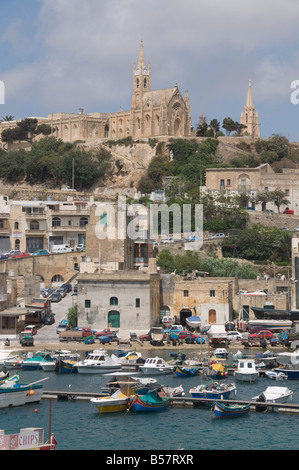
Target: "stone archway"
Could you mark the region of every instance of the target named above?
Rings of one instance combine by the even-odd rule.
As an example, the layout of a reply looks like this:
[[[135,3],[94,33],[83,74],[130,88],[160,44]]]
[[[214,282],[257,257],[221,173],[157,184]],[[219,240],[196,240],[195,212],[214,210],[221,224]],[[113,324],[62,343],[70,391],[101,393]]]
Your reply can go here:
[[[180,312],[180,323],[182,326],[186,326],[186,318],[192,316],[192,312],[191,310],[187,308],[183,308]]]

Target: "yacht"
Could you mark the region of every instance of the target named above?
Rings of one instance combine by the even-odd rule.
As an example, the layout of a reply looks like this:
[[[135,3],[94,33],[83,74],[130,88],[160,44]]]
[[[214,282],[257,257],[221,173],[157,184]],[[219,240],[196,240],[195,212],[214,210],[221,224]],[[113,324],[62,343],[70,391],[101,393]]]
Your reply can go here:
[[[260,402],[275,403],[284,403],[289,402],[292,400],[293,392],[289,389],[286,387],[274,386],[270,386],[266,388],[266,390],[259,395],[254,397],[252,397],[252,400]]]
[[[163,374],[172,373],[173,371],[174,366],[169,364],[165,362],[163,358],[160,358],[156,356],[156,357],[152,358],[148,358],[143,365],[139,366],[139,370],[145,374],[156,375]]]
[[[113,360],[105,350],[101,348],[101,349],[88,353],[87,357],[83,360],[76,363],[75,366],[79,374],[80,373],[102,373],[102,374],[119,370],[121,369],[121,365]]]

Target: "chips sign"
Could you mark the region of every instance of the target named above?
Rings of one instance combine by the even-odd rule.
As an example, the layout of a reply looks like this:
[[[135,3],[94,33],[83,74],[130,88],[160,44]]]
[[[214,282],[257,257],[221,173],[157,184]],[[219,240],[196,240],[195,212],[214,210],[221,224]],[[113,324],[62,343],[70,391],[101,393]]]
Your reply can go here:
[[[33,432],[14,434],[8,435],[0,434],[0,450],[21,450],[30,448],[31,449],[39,447],[39,432],[33,430]]]

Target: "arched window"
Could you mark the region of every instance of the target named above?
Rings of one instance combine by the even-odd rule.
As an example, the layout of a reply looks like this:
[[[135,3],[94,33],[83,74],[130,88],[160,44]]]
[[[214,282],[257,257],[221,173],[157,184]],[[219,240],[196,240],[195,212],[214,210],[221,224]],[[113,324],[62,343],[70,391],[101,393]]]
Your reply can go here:
[[[30,230],[39,230],[39,222],[35,220],[34,220],[30,222]]]
[[[144,88],[147,88],[147,80],[148,79],[144,78]]]
[[[17,239],[15,241],[15,250],[20,250],[20,241],[21,240]]]
[[[14,227],[15,230],[18,230],[19,228],[19,223],[17,222],[15,222]]]
[[[137,128],[140,129],[140,120],[141,119],[137,118]]]
[[[0,219],[0,228],[4,228],[4,220]]]
[[[117,306],[118,304],[118,298],[116,297],[111,297],[110,300],[110,305]]]
[[[139,79],[138,77],[136,81],[137,87],[138,89],[139,87]]]
[[[59,274],[55,275],[54,275],[51,280],[51,282],[62,282],[64,281],[63,277]]]
[[[104,135],[105,137],[109,137],[109,126],[110,125],[106,124],[104,130]]]
[[[60,227],[61,225],[61,219],[57,217],[54,217],[52,220],[52,227]]]
[[[88,219],[86,217],[82,217],[81,219],[80,217],[80,227],[85,227],[88,223]]]

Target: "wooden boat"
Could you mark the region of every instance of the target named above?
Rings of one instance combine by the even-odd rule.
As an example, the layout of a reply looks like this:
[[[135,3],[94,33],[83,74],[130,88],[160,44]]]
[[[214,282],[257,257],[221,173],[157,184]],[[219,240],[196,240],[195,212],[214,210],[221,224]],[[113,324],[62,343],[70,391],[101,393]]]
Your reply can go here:
[[[218,382],[211,380],[205,384],[201,384],[189,390],[189,392],[193,398],[197,398],[220,399],[228,399],[232,392],[236,394],[237,390],[234,383],[227,384]]]
[[[47,377],[36,382],[29,384],[21,384],[17,382],[7,381],[0,385],[0,408],[4,408],[24,405],[30,403],[35,403],[40,401],[42,397],[42,393],[43,387],[39,382],[47,379]]]
[[[120,389],[124,386],[128,386],[136,393],[140,395],[144,395],[153,390],[160,389],[162,385],[157,384],[157,380],[153,378],[139,377],[133,377],[125,373],[123,374],[119,373],[112,376],[111,380],[105,384],[107,385],[101,388],[101,393],[108,394],[106,395],[111,395]]]
[[[194,376],[199,374],[199,367],[183,367],[179,365],[177,365],[175,369],[175,375],[179,377],[185,377]]]
[[[170,403],[170,397],[161,397],[157,391],[153,391],[145,395],[140,395],[136,394],[131,402],[130,408],[137,412],[144,411],[160,411],[166,409]]]
[[[294,311],[290,310],[284,310],[265,308],[251,307],[255,315],[256,319],[264,320],[265,319],[271,319],[280,321],[281,320],[285,319],[291,321],[299,320],[299,311],[297,310]]]
[[[236,380],[243,382],[248,382],[252,383],[252,382],[256,381],[259,375],[258,371],[256,369],[256,365],[254,360],[248,359],[241,359],[239,360],[238,361],[238,365],[237,369],[234,373]]]
[[[250,410],[250,404],[226,404],[220,403],[216,401],[212,406],[212,410],[217,418],[232,418],[246,415]]]
[[[184,390],[182,386],[183,385],[180,385],[176,387],[162,386],[161,388],[161,392],[159,392],[160,397],[161,396],[174,397],[178,397],[185,396]]]
[[[112,395],[100,398],[93,398],[89,401],[95,405],[100,413],[109,413],[123,411],[127,409],[130,403],[130,399],[135,395],[134,391],[128,386],[122,386],[121,388],[112,394]]]
[[[76,367],[77,361],[73,360],[69,360],[65,359],[66,360],[60,359],[58,359],[55,364],[55,371],[56,373],[67,374],[74,373],[78,373],[78,371]]]
[[[208,377],[213,377],[214,379],[218,378],[219,379],[223,379],[227,377],[228,373],[226,368],[221,362],[217,362],[213,363],[213,361],[207,369],[205,367],[203,370],[204,374]]]

